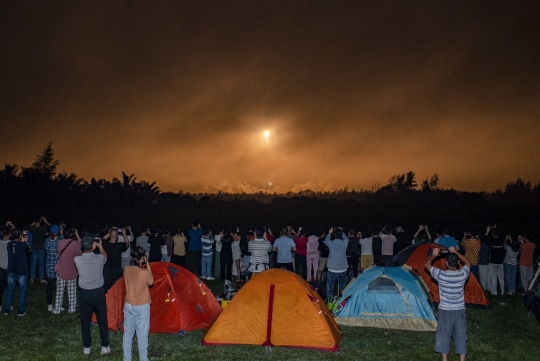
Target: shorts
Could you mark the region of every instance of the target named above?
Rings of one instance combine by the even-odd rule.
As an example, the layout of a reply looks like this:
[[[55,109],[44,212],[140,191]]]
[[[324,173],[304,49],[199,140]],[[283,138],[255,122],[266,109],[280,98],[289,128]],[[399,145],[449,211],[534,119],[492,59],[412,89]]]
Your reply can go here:
[[[319,258],[318,269],[318,271],[324,271],[325,268],[327,263],[328,258],[321,258],[323,257]]]
[[[467,323],[465,310],[444,310],[438,309],[438,321],[434,351],[443,354],[448,354],[450,350],[451,339],[454,338],[455,348],[455,353],[461,355],[467,354]]]

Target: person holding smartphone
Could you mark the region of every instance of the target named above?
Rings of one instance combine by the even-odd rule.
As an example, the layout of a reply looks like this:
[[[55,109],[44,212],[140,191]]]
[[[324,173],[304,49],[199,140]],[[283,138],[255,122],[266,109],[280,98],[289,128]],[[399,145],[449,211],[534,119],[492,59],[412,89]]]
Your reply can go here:
[[[125,267],[123,272],[126,290],[126,295],[124,309],[124,322],[123,353],[124,361],[130,361],[132,358],[132,346],[133,338],[136,332],[138,348],[139,361],[148,361],[148,337],[150,325],[150,309],[151,299],[149,289],[153,284],[154,280],[150,264],[148,261],[148,255],[143,248],[139,246],[135,246],[131,251],[130,256],[130,265]]]

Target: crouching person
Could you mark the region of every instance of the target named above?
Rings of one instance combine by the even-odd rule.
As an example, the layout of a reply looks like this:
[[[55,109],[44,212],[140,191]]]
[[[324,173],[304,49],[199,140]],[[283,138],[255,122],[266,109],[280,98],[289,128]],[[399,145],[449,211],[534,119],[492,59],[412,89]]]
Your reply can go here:
[[[139,246],[135,246],[131,251],[130,256],[130,265],[125,267],[123,272],[126,289],[126,296],[124,310],[123,361],[131,361],[132,357],[132,343],[135,332],[136,333],[138,347],[139,361],[148,361],[148,337],[150,325],[150,308],[151,300],[148,286],[152,286],[154,281],[148,257],[143,248]]]
[[[104,249],[100,238],[93,238],[87,236],[82,239],[81,245],[83,254],[74,259],[79,276],[80,298],[81,330],[84,348],[83,353],[87,355],[91,353],[91,320],[93,312],[96,312],[96,316],[99,328],[102,346],[101,351],[102,355],[110,354],[109,339],[107,316],[107,310],[104,286],[103,269],[107,259],[107,255]],[[99,250],[99,254],[93,253],[96,248]]]

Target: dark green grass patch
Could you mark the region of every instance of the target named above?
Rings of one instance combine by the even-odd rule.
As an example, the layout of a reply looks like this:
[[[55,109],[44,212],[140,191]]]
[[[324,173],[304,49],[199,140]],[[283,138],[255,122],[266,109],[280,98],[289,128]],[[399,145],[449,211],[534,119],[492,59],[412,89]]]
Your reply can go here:
[[[252,346],[201,346],[202,330],[185,335],[151,334],[149,338],[149,355],[151,360],[332,360],[382,360],[439,360],[441,356],[432,352],[435,333],[363,328],[342,327],[343,338],[339,352],[335,353],[304,349]],[[111,355],[101,357],[99,333],[96,325],[92,327],[93,348],[90,356],[83,355],[79,313],[55,315],[48,312],[45,297],[45,284],[29,284],[28,299],[28,317],[19,317],[13,312],[8,316],[0,315],[0,360],[122,360],[122,333],[110,331]],[[468,309],[468,359],[489,361],[500,360],[540,360],[540,327],[534,317],[528,317],[528,312],[521,304],[521,295],[496,297],[489,296],[493,306],[492,310]],[[217,281],[208,282],[215,293],[219,293],[223,285]],[[136,340],[133,349],[134,360],[137,360]],[[450,360],[459,360],[458,356],[451,354]],[[18,300],[16,292],[15,305]]]

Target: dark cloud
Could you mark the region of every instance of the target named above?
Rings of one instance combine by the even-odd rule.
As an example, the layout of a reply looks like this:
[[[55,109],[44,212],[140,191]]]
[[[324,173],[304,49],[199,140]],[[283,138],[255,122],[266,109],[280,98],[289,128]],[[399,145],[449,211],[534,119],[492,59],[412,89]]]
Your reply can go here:
[[[385,183],[391,174],[414,170],[421,179],[438,171],[444,186],[474,190],[498,188],[519,176],[537,182],[540,178],[538,169],[540,124],[539,5],[531,1],[493,5],[487,1],[414,3],[409,1],[381,2],[170,2],[108,2],[2,3],[0,100],[2,134],[0,161],[29,165],[36,154],[52,139],[61,168],[85,178],[119,176],[121,170],[158,183],[163,189],[210,190],[272,189],[282,191],[304,188],[329,189],[333,187],[367,188]],[[264,129],[272,131],[268,145],[262,136]]]

